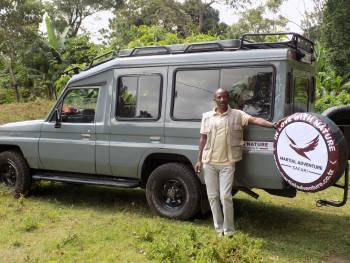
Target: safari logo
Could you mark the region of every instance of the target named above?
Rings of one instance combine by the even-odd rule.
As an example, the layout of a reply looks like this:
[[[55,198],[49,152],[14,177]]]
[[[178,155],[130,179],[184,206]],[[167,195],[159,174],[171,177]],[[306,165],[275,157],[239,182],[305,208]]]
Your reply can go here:
[[[302,191],[311,192],[315,192],[325,188],[334,181],[333,178],[338,169],[338,148],[331,128],[328,124],[324,122],[314,114],[306,113],[297,113],[288,117],[277,130],[274,139],[274,159],[281,176],[292,186]]]

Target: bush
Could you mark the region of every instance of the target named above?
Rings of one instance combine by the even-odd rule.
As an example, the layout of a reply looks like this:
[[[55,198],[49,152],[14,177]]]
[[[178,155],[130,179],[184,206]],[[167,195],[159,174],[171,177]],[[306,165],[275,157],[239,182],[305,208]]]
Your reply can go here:
[[[346,91],[341,91],[338,96],[330,95],[325,95],[321,98],[316,101],[315,106],[315,111],[321,113],[327,109],[334,106],[345,105],[350,105],[350,94]]]

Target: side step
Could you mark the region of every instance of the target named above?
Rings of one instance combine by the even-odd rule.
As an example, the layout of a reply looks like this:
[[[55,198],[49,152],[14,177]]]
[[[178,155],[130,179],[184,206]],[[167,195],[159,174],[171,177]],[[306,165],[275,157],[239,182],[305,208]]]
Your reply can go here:
[[[53,173],[40,173],[32,175],[33,180],[44,180],[62,182],[82,184],[96,185],[103,186],[109,186],[125,188],[134,188],[139,187],[140,183],[138,179],[128,178],[120,178],[114,177],[85,175],[79,174]]]

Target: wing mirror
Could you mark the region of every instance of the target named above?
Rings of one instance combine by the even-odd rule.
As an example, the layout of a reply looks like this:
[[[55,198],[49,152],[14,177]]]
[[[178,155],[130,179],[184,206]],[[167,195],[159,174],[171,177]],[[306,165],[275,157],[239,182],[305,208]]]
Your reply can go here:
[[[61,120],[62,122],[61,117],[61,113],[58,107],[57,109],[56,107],[55,112],[55,123],[54,128],[61,128]]]

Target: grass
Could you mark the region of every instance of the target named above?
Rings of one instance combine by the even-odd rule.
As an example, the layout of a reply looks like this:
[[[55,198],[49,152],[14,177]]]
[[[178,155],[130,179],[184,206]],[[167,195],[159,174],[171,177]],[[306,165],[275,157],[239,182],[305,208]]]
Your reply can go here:
[[[341,208],[323,207],[319,208],[314,205],[318,198],[334,198],[338,190],[328,189],[320,193],[312,194],[299,193],[298,198],[290,199],[270,196],[262,191],[258,191],[261,196],[260,200],[253,200],[244,194],[239,194],[235,199],[237,234],[233,239],[220,239],[214,234],[210,214],[192,221],[182,222],[160,218],[152,214],[148,208],[144,191],[139,189],[127,190],[99,187],[46,183],[41,183],[28,198],[14,199],[7,188],[0,186],[0,258],[6,258],[6,262],[226,262],[350,262],[350,212],[349,205]]]
[[[46,117],[47,114],[51,108],[54,102],[47,100],[42,99],[38,99],[30,102],[22,103],[4,104],[0,104],[0,124],[11,122],[26,120],[42,119]]]
[[[341,263],[350,262],[350,209],[349,204],[341,208],[314,206],[317,199],[338,199],[341,195],[341,191],[332,187],[319,193],[300,193],[293,199],[272,196],[262,191],[256,191],[261,195],[257,201],[240,192],[235,198],[235,220],[238,231],[232,239],[219,239],[213,230],[211,216],[207,215],[185,222],[164,219],[152,214],[148,207],[144,191],[140,189],[127,190],[101,187],[84,186],[45,182],[36,187],[28,198],[13,199],[10,190],[0,184],[0,262],[158,262],[328,262]],[[0,123],[24,119],[42,118],[46,114],[52,103],[45,101],[31,103],[11,105],[0,105]],[[19,116],[6,114],[6,112],[17,112]]]

